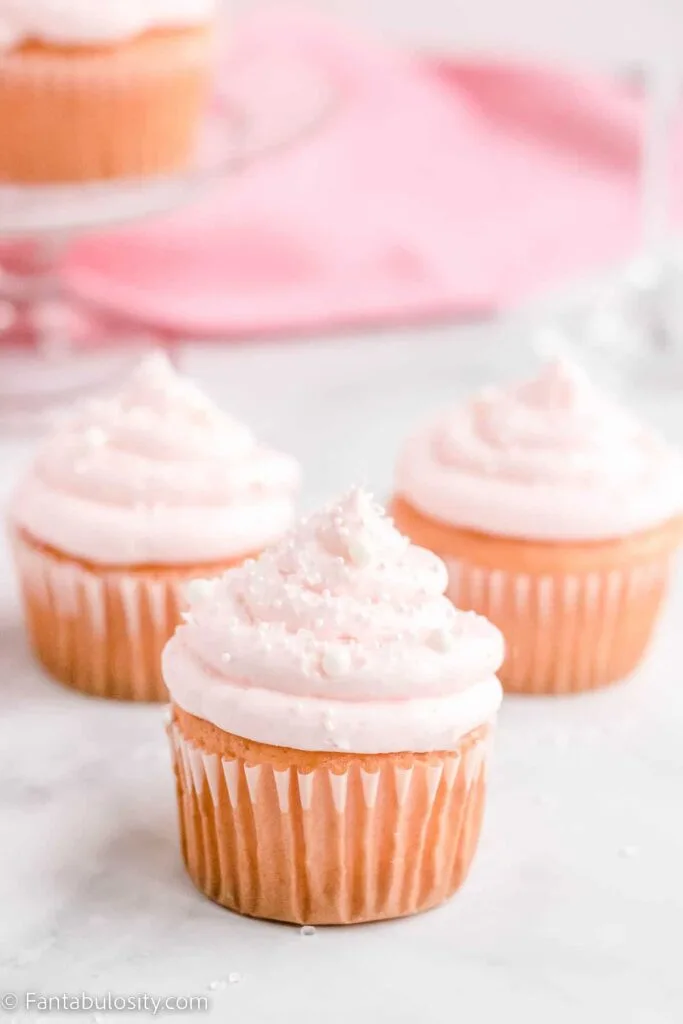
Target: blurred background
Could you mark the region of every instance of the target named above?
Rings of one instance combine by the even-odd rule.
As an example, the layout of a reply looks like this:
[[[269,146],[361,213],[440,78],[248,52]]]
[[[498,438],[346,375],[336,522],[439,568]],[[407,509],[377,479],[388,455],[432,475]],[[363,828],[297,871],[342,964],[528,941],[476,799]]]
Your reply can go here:
[[[537,332],[550,328],[568,347],[622,384],[677,386],[683,374],[677,225],[680,219],[680,46],[683,12],[678,0],[581,2],[422,0],[314,0],[265,4],[243,0],[215,7],[218,43],[209,98],[190,151],[174,166],[89,173],[52,172],[45,151],[32,155],[29,116],[0,93],[0,120],[21,136],[16,150],[32,161],[25,181],[7,160],[0,171],[0,422],[14,431],[44,421],[81,392],[113,384],[145,348],[160,344],[186,356],[188,344],[209,343],[214,359],[229,361],[236,345],[344,336],[355,359],[368,332],[413,330],[417,352],[425,325],[439,324],[462,356],[472,321],[496,323],[496,337],[514,341],[518,361],[535,348]],[[22,50],[21,42],[0,54],[6,82]],[[150,114],[140,131],[154,139],[154,119]],[[30,30],[41,37],[38,14]]]

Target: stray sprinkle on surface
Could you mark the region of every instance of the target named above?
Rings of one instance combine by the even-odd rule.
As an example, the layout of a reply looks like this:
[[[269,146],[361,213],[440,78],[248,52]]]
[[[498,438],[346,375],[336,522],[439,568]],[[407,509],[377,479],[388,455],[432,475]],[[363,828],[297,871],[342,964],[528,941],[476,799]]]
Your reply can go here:
[[[619,850],[619,855],[623,858],[630,859],[636,857],[639,853],[639,848],[634,845],[626,845]]]
[[[218,980],[211,981],[208,986],[209,990],[214,991],[218,991],[226,989],[229,982],[225,979],[216,979]]]
[[[316,930],[314,926],[310,925],[304,925],[300,930],[301,936],[311,936],[316,934]]]
[[[228,976],[228,983],[231,985],[240,983],[243,977],[237,972],[231,972]]]

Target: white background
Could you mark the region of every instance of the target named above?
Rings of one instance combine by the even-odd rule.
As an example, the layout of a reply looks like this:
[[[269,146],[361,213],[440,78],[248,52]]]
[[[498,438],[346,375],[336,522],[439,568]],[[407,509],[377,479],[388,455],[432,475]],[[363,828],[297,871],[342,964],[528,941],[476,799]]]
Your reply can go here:
[[[306,938],[295,928],[239,918],[209,903],[192,888],[180,863],[169,760],[159,707],[117,705],[81,697],[46,679],[29,658],[20,624],[8,551],[0,545],[0,991],[74,991],[210,995],[215,1006],[209,1019],[225,1024],[459,1024],[679,1024],[683,1018],[682,930],[683,926],[683,688],[680,669],[683,580],[679,578],[650,657],[635,679],[603,692],[571,699],[507,698],[502,709],[483,839],[469,882],[447,907],[401,922],[318,931]],[[197,349],[188,363],[225,406],[302,460],[306,476],[303,505],[310,508],[356,480],[387,496],[395,452],[408,427],[435,405],[450,401],[519,358],[502,326],[468,326],[334,340]],[[680,392],[666,399],[636,395],[639,404],[683,439]],[[8,493],[31,446],[0,439],[2,496]],[[240,982],[223,984],[233,971]]]
[[[643,60],[664,60],[679,67],[683,65],[683,0],[301,0],[300,6],[306,5],[370,29],[389,41],[398,41],[447,52],[466,51],[473,47],[487,53],[529,56],[553,60],[558,59],[606,67],[637,63]],[[254,9],[255,0],[237,0],[237,9]],[[282,6],[290,0],[273,0]],[[230,8],[234,10],[234,0],[228,0]]]

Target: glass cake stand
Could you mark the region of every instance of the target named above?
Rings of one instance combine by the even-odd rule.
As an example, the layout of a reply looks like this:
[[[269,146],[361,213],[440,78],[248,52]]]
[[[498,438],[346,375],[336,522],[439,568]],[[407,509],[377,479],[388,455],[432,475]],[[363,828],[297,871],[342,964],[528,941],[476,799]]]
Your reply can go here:
[[[79,397],[116,384],[147,349],[162,346],[174,357],[180,340],[172,331],[160,330],[99,308],[69,294],[63,287],[58,273],[65,248],[84,233],[165,214],[204,194],[207,188],[239,174],[286,147],[303,140],[324,123],[336,104],[335,90],[323,74],[293,58],[277,61],[270,53],[264,61],[235,62],[215,94],[203,124],[197,150],[186,169],[168,176],[63,185],[20,186],[0,183],[0,428],[41,426],[63,406]]]

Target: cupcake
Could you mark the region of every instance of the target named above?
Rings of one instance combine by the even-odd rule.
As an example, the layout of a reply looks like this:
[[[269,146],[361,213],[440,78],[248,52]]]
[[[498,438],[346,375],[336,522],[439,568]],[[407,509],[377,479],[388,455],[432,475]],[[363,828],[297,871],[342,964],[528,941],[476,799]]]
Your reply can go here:
[[[477,844],[483,812],[490,739],[502,692],[495,675],[504,651],[499,631],[477,614],[458,612],[444,596],[448,576],[442,562],[429,552],[411,545],[364,493],[357,491],[303,523],[280,544],[199,590],[186,618],[163,652],[163,674],[171,695],[170,734],[178,798],[182,853],[192,881],[208,898],[245,915],[296,923],[335,924],[399,917],[430,908],[449,898],[466,877]]]
[[[174,170],[188,161],[208,92],[212,53],[212,25],[216,0],[59,0],[0,0],[0,180],[18,183],[54,183],[152,175]]]
[[[588,690],[623,678],[637,666],[646,648],[665,593],[672,556],[681,539],[683,479],[679,454],[611,397],[601,392],[578,366],[561,359],[545,363],[536,379],[504,388],[487,388],[462,407],[445,413],[407,440],[397,465],[393,512],[398,528],[445,559],[450,574],[449,594],[458,607],[482,612],[502,630],[506,640],[506,659],[499,677],[509,692],[560,694]]]
[[[188,380],[178,376],[164,356],[154,354],[140,365],[119,395],[82,404],[43,446],[10,504],[10,521],[29,633],[38,657],[56,678],[79,690],[99,696],[133,700],[164,700],[168,698],[160,674],[160,654],[179,619],[188,580],[219,574],[282,536],[291,527],[299,472],[296,460],[258,445],[249,430],[220,411]]]

